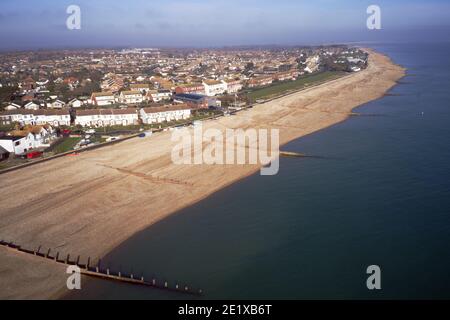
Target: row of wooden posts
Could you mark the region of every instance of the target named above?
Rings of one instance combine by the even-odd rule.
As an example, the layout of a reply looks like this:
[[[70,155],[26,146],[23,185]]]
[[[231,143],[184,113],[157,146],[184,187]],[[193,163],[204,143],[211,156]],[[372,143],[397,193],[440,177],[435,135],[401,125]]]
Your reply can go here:
[[[61,257],[59,251],[53,256],[50,248],[45,252],[41,252],[42,246],[39,246],[37,250],[30,250],[11,242],[0,240],[0,245],[23,253],[32,255],[53,261],[60,264],[78,266],[82,274],[93,277],[130,284],[143,286],[192,295],[202,295],[202,290],[194,290],[190,287],[186,285],[182,286],[178,284],[174,286],[170,286],[168,281],[159,282],[156,278],[153,278],[149,281],[146,280],[143,275],[136,277],[133,273],[129,274],[124,274],[120,271],[114,273],[110,268],[102,269],[101,266],[101,259],[99,259],[97,264],[91,266],[91,259],[89,256],[85,264],[81,263],[81,256],[77,256],[76,260],[71,260],[71,255],[67,253],[67,256]]]

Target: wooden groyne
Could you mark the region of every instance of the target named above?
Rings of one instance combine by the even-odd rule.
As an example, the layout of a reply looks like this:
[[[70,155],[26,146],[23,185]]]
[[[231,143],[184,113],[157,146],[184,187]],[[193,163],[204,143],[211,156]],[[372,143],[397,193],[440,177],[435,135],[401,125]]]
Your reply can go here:
[[[111,281],[146,287],[189,295],[199,296],[203,294],[202,289],[194,289],[187,285],[183,285],[165,280],[160,280],[155,277],[146,278],[144,275],[138,275],[131,273],[124,273],[120,271],[114,271],[107,267],[106,268],[101,266],[101,259],[96,264],[92,264],[91,258],[89,256],[86,263],[81,263],[81,256],[72,256],[69,254],[63,256],[58,252],[55,254],[49,249],[45,252],[40,245],[36,250],[27,249],[15,243],[2,240],[0,240],[0,246],[26,254],[31,255],[45,259],[54,263],[62,264],[68,266],[76,266],[80,268],[80,273],[84,275]]]
[[[285,157],[304,158],[309,156],[306,155],[301,153],[293,152],[284,151],[280,151],[280,156]]]

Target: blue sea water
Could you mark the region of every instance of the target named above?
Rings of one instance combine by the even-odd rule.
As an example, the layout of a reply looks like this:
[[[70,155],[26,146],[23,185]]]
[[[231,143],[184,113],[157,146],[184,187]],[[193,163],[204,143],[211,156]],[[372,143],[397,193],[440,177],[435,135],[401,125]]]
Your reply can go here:
[[[203,289],[205,299],[375,299],[450,298],[450,44],[387,44],[373,47],[389,55],[395,62],[408,68],[408,74],[386,97],[359,107],[357,112],[373,116],[353,117],[346,121],[288,144],[284,149],[323,157],[306,159],[281,159],[280,173],[274,177],[252,176],[213,195],[205,200],[166,219],[131,238],[107,256],[103,263],[113,268],[193,285]],[[177,294],[94,279],[83,283],[83,289],[67,298],[126,299],[175,299],[186,298]],[[368,265],[380,265],[382,291],[369,291],[366,286]]]

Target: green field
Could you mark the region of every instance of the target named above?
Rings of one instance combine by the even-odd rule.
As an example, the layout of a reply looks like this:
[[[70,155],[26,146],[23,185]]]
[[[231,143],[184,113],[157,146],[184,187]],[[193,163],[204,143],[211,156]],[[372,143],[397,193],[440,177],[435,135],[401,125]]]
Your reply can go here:
[[[67,152],[71,150],[73,150],[74,146],[82,139],[78,137],[67,137],[69,138],[64,138],[64,140],[62,142],[55,146],[53,150],[52,151],[56,154]]]
[[[267,99],[275,97],[292,91],[296,91],[311,86],[327,81],[339,78],[347,73],[341,72],[334,72],[328,71],[312,75],[301,77],[295,81],[291,81],[275,83],[270,86],[259,89],[252,90],[248,93],[248,97],[253,101],[260,99]]]

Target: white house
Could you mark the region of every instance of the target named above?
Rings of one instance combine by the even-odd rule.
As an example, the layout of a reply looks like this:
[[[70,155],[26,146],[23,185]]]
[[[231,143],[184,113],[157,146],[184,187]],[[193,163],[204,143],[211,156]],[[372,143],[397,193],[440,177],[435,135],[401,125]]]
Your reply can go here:
[[[39,110],[40,106],[37,104],[33,102],[31,102],[27,103],[24,107],[24,109],[29,110]]]
[[[7,125],[11,124],[16,122],[22,125],[40,125],[49,124],[53,126],[70,125],[71,120],[69,112],[64,110],[25,110],[21,110],[4,112],[0,114],[0,124]]]
[[[75,125],[80,125],[84,127],[92,127],[90,126],[99,127],[121,125],[125,126],[138,124],[139,120],[138,112],[136,108],[129,108],[127,109],[106,109],[84,110],[80,110],[76,112]]]
[[[17,155],[23,154],[31,150],[35,147],[35,139],[33,133],[29,133],[24,136],[6,136],[0,137],[0,146],[10,153]]]
[[[68,102],[68,105],[74,108],[79,108],[83,106],[85,104],[84,101],[80,100],[76,98]]]
[[[223,82],[214,80],[204,80],[203,84],[205,88],[205,92],[207,96],[213,96],[220,95],[225,93],[227,89],[227,85]]]
[[[225,87],[225,91],[229,94],[233,94],[239,92],[241,89],[242,91],[243,86],[242,82],[239,80],[227,80],[229,79],[221,81],[224,83]]]
[[[156,103],[169,100],[172,98],[172,93],[170,90],[166,90],[163,89],[159,90],[150,90],[147,94],[147,99]]]
[[[96,105],[97,106],[105,106],[110,105],[115,103],[116,101],[114,94],[111,92],[94,92],[93,94],[92,92],[91,100],[92,104]]]
[[[47,108],[50,109],[61,109],[65,107],[66,103],[58,99],[55,100],[47,103]]]
[[[141,91],[137,90],[133,90],[131,91],[123,91],[120,93],[119,100],[121,103],[132,104],[138,104],[143,102],[143,97]]]
[[[142,108],[140,111],[140,116],[144,124],[150,124],[174,121],[185,119],[189,119],[191,116],[191,108],[186,105],[179,105],[175,106],[161,107],[156,107]]]
[[[134,91],[139,91],[143,94],[145,94],[150,91],[150,84],[131,84],[130,87],[131,90]]]
[[[20,109],[21,107],[20,105],[13,103],[9,104],[6,108],[5,106],[4,110],[8,111]]]

